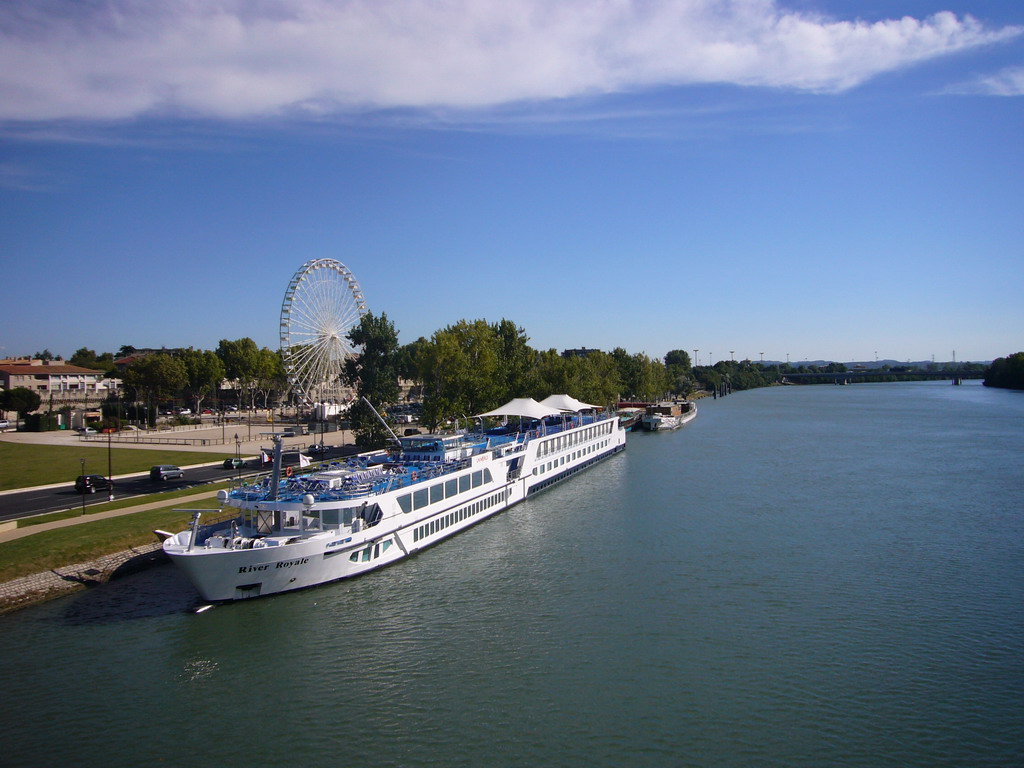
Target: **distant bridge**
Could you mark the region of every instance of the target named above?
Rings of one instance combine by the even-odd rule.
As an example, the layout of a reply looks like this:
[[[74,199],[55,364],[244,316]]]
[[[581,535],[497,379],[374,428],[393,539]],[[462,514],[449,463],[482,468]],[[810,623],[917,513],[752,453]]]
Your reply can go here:
[[[979,379],[984,378],[984,371],[959,372],[953,371],[898,371],[874,369],[872,370],[859,370],[840,372],[788,372],[782,375],[782,381],[793,383],[818,383],[826,381],[834,381],[838,383],[847,383],[875,379],[930,380],[937,379],[959,381],[966,379]]]

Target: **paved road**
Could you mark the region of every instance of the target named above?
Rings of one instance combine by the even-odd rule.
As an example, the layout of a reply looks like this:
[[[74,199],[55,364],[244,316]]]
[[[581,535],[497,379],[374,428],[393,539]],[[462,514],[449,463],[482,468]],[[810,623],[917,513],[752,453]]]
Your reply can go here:
[[[107,492],[101,491],[91,494],[78,494],[71,483],[33,488],[0,495],[0,522],[12,520],[24,517],[103,503],[107,501]],[[221,461],[209,466],[186,467],[183,479],[160,482],[151,481],[147,473],[115,478],[114,499],[118,499],[145,496],[222,481],[238,476],[238,470],[224,469]],[[356,453],[355,446],[332,447],[325,457],[317,457],[318,462],[321,458],[334,459]],[[284,450],[282,463],[286,466],[298,465],[298,450]],[[262,471],[251,459],[242,471],[243,476]]]

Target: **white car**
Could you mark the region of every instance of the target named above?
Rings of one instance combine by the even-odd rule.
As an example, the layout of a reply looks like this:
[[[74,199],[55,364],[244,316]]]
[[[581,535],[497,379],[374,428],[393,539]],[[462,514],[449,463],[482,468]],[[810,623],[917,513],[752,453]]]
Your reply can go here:
[[[10,427],[10,423],[8,419],[0,419],[0,429],[5,429]]]

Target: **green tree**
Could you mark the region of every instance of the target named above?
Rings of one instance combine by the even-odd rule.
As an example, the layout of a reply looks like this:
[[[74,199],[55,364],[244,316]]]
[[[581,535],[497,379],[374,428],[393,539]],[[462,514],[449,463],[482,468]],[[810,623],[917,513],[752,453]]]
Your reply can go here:
[[[251,408],[255,406],[255,386],[260,364],[260,351],[256,344],[251,338],[246,337],[238,340],[220,340],[216,353],[223,363],[227,379],[233,380],[241,394],[240,398]]]
[[[450,418],[466,418],[499,405],[507,384],[501,377],[498,339],[494,329],[485,320],[461,321],[435,333],[424,349],[419,362],[424,385],[424,405],[423,418],[431,430]]]
[[[99,355],[93,350],[83,347],[75,352],[68,360],[70,364],[92,369],[96,370],[109,371],[113,368],[114,357],[112,353],[108,352]]]
[[[125,371],[123,378],[124,384],[135,392],[136,400],[148,401],[176,398],[187,383],[188,379],[185,365],[181,360],[166,353],[158,353],[145,356],[131,364]]]
[[[670,390],[677,394],[685,394],[692,390],[693,384],[691,359],[686,350],[670,350],[664,358],[664,362],[669,382]]]
[[[629,355],[623,348],[615,348],[611,354],[618,368],[624,391],[629,399],[656,400],[669,390],[668,372],[660,361],[653,360],[643,353]]]
[[[78,350],[69,358],[68,362],[73,365],[90,368],[101,368],[101,366],[97,366],[97,355],[94,350],[83,347]]]
[[[400,356],[397,331],[384,312],[379,317],[369,312],[361,317],[360,323],[349,331],[348,339],[361,350],[359,355],[346,360],[345,371],[346,378],[355,387],[360,398],[349,411],[349,417],[358,445],[369,448],[382,447],[390,441],[390,435],[362,399],[366,398],[383,417],[388,407],[397,402],[399,395],[398,381]]]
[[[496,393],[497,401],[493,405],[499,405],[513,398],[522,396],[529,391],[532,373],[537,361],[537,352],[528,345],[529,339],[524,329],[509,320],[503,319],[491,327],[497,347],[497,353],[500,364],[498,375],[500,386]]]
[[[579,391],[567,393],[585,402],[596,405],[611,406],[618,401],[622,386],[615,360],[610,355],[601,352],[591,354],[584,358],[588,370],[588,374]]]
[[[254,374],[254,388],[262,395],[264,408],[269,407],[270,395],[276,390],[280,392],[287,389],[288,384],[282,358],[280,352],[264,347],[259,350],[256,367]]]
[[[196,350],[188,349],[180,355],[180,359],[184,365],[186,374],[186,383],[185,388],[194,406],[196,414],[200,412],[203,399],[209,395],[216,395],[225,376],[225,366],[215,352],[208,350]]]
[[[669,391],[668,375],[664,366],[660,361],[651,359],[645,353],[638,353],[633,356],[635,361],[635,369],[637,376],[635,384],[636,390],[645,400],[656,400]]]
[[[1003,358],[996,358],[985,373],[984,386],[1015,389],[1024,389],[1024,352],[1018,352]]]
[[[22,387],[16,387],[11,389],[0,391],[0,408],[4,411],[15,411],[20,419],[24,419],[30,413],[38,409],[41,403],[40,395],[35,391]]]

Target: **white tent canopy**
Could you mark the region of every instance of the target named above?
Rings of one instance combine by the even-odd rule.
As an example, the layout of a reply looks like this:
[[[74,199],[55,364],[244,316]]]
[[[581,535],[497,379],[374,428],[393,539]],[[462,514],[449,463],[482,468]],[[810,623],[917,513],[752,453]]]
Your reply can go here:
[[[557,395],[553,394],[544,399],[540,404],[547,407],[556,408],[562,411],[578,412],[584,410],[596,410],[599,406],[592,405],[584,403],[566,394],[561,394]]]
[[[514,398],[503,406],[488,412],[476,415],[479,417],[486,417],[490,416],[501,417],[516,416],[535,419],[541,419],[550,415],[558,415],[560,412],[558,408],[547,405],[543,405],[531,398]]]

